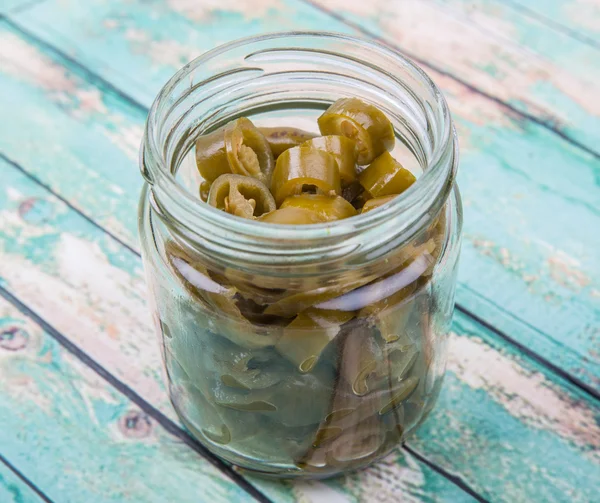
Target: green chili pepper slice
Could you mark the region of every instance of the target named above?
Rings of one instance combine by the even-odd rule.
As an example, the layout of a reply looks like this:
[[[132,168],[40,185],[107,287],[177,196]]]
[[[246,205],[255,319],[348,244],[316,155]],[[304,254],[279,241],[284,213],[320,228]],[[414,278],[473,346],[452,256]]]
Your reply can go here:
[[[277,327],[264,327],[252,324],[242,313],[237,301],[237,290],[233,287],[221,285],[214,281],[203,263],[170,241],[167,245],[167,255],[173,269],[187,290],[205,306],[214,311],[214,322],[219,334],[239,345],[248,348],[259,348],[273,345],[281,334]]]
[[[224,133],[224,140],[227,157],[231,170],[234,174],[238,174],[255,178],[268,185],[270,181],[275,164],[274,158],[269,144],[263,134],[254,125],[249,119],[243,117],[229,123],[225,128]]]
[[[357,153],[356,142],[349,138],[339,135],[329,135],[314,138],[303,143],[303,145],[325,151],[334,156],[338,165],[342,187],[346,187],[356,180],[357,175],[356,171]]]
[[[210,133],[199,137],[196,142],[195,152],[197,168],[204,180],[210,183],[223,174],[230,173],[231,169],[227,157],[224,140],[224,127]]]
[[[277,204],[281,204],[287,197],[316,189],[327,195],[340,195],[341,191],[340,177],[338,165],[334,157],[327,152],[303,146],[287,149],[277,160],[271,183],[271,191],[275,198]]]
[[[285,208],[281,208],[266,214],[259,218],[259,221],[268,223],[287,225],[304,225],[322,223],[327,221],[324,216],[304,208],[287,207]]]
[[[318,424],[325,415],[331,398],[331,389],[328,383],[332,382],[332,376],[324,374],[322,369],[318,373],[315,368],[315,372],[305,374],[289,373],[278,383],[268,388],[246,391],[237,391],[230,388],[225,389],[221,387],[215,396],[215,403],[223,407],[250,414],[259,413],[273,420],[280,422],[286,426],[294,427]]]
[[[353,206],[343,198],[339,196],[333,197],[317,194],[302,194],[295,196],[291,196],[285,199],[279,208],[296,208],[305,209],[318,214],[322,219],[322,221],[334,221],[354,216],[358,213]]]
[[[270,146],[272,152],[275,159],[277,159],[284,151],[297,146],[315,137],[315,134],[293,127],[258,127],[259,130],[265,137]]]
[[[296,315],[308,308],[343,295],[347,293],[371,282],[379,276],[375,274],[366,273],[346,278],[345,281],[329,286],[318,287],[318,288],[297,292],[284,297],[268,306],[265,310],[265,314],[275,315],[285,317],[290,317]]]
[[[357,162],[360,166],[368,164],[387,150],[392,150],[395,142],[394,129],[388,118],[379,109],[356,98],[347,98],[338,100],[329,107],[326,112],[319,117],[318,124],[322,135],[342,135],[348,137],[356,142],[358,154]]]
[[[275,201],[268,189],[262,182],[256,179],[240,175],[229,174],[225,174],[216,179],[211,187],[208,199],[208,204],[234,215],[244,218],[251,219],[272,211],[276,209]]]
[[[223,174],[232,173],[253,177],[269,185],[271,175],[275,165],[274,157],[268,142],[259,129],[255,127],[249,119],[242,117],[211,133],[199,137],[196,142],[196,164],[201,175],[207,182],[212,182]]]
[[[410,187],[416,180],[413,174],[393,158],[389,152],[384,152],[371,163],[359,176],[359,182],[371,196],[375,198],[394,194],[396,195],[400,194]]]
[[[301,373],[310,372],[315,366],[324,350],[340,331],[340,326],[354,317],[354,312],[329,311],[313,309],[309,309],[299,314],[283,331],[283,335],[277,341],[275,349],[295,365]]]
[[[386,204],[387,203],[397,197],[397,194],[393,194],[391,195],[378,197],[371,199],[367,200],[362,207],[361,213],[365,213]]]

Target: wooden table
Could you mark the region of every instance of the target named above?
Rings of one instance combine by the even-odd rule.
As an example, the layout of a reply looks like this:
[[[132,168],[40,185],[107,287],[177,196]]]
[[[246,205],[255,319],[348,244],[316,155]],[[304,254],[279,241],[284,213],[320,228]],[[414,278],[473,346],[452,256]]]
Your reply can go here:
[[[600,502],[600,0],[253,0],[0,0],[0,419],[0,503],[209,502],[402,502],[423,501]],[[185,434],[171,409],[161,380],[159,355],[146,302],[136,229],[136,206],[142,180],[137,169],[137,151],[148,106],[163,83],[175,70],[207,49],[235,38],[272,30],[313,29],[356,33],[384,40],[418,62],[447,94],[463,147],[459,179],[465,206],[465,230],[448,374],[437,410],[406,446],[366,471],[330,481],[298,483],[265,481],[240,474],[216,460]]]

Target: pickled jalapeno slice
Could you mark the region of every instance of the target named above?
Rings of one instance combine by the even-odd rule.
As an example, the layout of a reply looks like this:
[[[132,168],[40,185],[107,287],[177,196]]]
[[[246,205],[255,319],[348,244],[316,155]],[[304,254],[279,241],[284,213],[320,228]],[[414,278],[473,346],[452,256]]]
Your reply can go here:
[[[269,144],[274,157],[276,159],[287,149],[298,146],[303,143],[315,137],[316,134],[292,127],[258,127],[259,131],[264,135]]]
[[[365,213],[372,210],[384,205],[395,198],[399,194],[393,194],[391,195],[378,197],[371,199],[367,200],[362,207],[361,213]]]
[[[329,286],[325,286],[293,293],[282,298],[271,304],[265,309],[265,313],[285,317],[290,317],[300,313],[309,307],[316,306],[324,310],[330,310],[326,307],[322,308],[318,305],[326,303],[371,282],[378,277],[376,274],[362,273],[358,275],[347,277],[345,281]],[[338,309],[344,312],[352,312],[354,309]]]
[[[356,171],[357,155],[358,154],[355,141],[344,136],[338,135],[328,135],[314,138],[303,143],[303,145],[325,151],[334,156],[338,165],[342,187],[346,187],[356,180],[357,175]]]
[[[258,220],[262,222],[277,224],[294,225],[306,225],[326,222],[327,220],[323,215],[305,208],[291,207],[287,207],[285,208],[281,208],[261,216]]]
[[[343,198],[339,196],[331,197],[331,196],[316,194],[302,194],[295,196],[291,196],[285,199],[280,207],[281,209],[288,208],[298,208],[308,210],[319,215],[323,221],[330,221],[339,220],[353,216],[358,213],[353,206]]]
[[[340,331],[340,326],[353,318],[354,313],[350,312],[331,311],[312,309],[307,309],[296,316],[292,322],[283,330],[283,334],[276,343],[275,349],[295,365],[301,373],[310,372],[315,366],[324,350]]]
[[[231,173],[231,169],[229,163],[226,152],[224,138],[224,128],[221,128],[211,133],[202,135],[196,140],[195,149],[196,164],[199,172],[206,182],[211,183],[218,178],[221,174]]]
[[[273,211],[276,209],[275,201],[268,189],[262,182],[256,179],[240,175],[228,174],[224,174],[214,181],[211,187],[208,198],[208,204],[231,214],[244,218],[251,219]]]
[[[391,195],[396,195],[400,194],[410,187],[416,180],[413,174],[392,157],[389,152],[384,152],[371,163],[365,170],[361,172],[358,179],[363,188],[374,198]]]
[[[341,195],[340,175],[338,165],[334,157],[330,154],[324,151],[304,146],[287,149],[277,160],[271,183],[271,191],[277,203],[281,204],[287,197],[305,192],[316,191],[328,195]]]
[[[340,135],[348,137],[356,142],[358,155],[357,160],[358,165],[365,165],[370,163],[384,152],[393,149],[395,141],[393,126],[385,114],[375,107],[356,98],[337,99],[318,119],[319,128],[322,135]]]
[[[257,179],[268,185],[275,165],[273,154],[266,138],[254,124],[248,119],[243,117],[229,123],[224,130],[224,144],[231,173],[252,177]]]

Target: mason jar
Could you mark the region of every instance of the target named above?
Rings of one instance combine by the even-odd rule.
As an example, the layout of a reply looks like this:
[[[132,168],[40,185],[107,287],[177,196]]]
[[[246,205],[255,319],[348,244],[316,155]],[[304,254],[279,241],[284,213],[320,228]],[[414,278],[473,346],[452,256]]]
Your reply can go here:
[[[340,34],[320,33],[279,33],[235,41],[208,52],[182,68],[163,88],[149,112],[139,160],[145,182],[140,199],[139,228],[145,268],[171,402],[185,427],[214,454],[245,469],[267,475],[286,477],[325,477],[366,466],[389,453],[415,430],[434,406],[445,373],[447,336],[452,315],[462,219],[460,196],[455,181],[458,159],[457,141],[451,117],[442,94],[426,74],[398,52],[377,43]],[[193,150],[197,138],[239,117],[248,117],[258,126],[299,126],[316,129],[316,118],[336,99],[354,96],[381,109],[393,123],[396,139],[394,154],[417,175],[417,180],[406,192],[373,211],[335,222],[306,225],[277,225],[236,217],[201,202]]]

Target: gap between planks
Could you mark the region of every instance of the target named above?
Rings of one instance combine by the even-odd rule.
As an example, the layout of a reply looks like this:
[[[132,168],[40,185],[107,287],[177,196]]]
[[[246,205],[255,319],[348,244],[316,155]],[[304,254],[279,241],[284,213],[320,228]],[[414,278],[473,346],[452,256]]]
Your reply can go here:
[[[404,443],[401,445],[404,449],[418,460],[449,480],[480,503],[490,503],[490,501],[484,498],[474,490],[459,476],[450,472],[434,463],[422,454]]]
[[[3,464],[12,472],[26,485],[42,500],[46,503],[54,503],[44,492],[37,487],[35,483],[28,478],[7,459],[0,453],[0,462]]]
[[[500,1],[521,14],[537,21],[560,33],[562,33],[574,39],[595,49],[600,49],[600,42],[586,35],[579,33],[575,30],[544,15],[524,5],[513,0],[500,0]]]
[[[457,310],[481,325],[509,344],[514,346],[521,352],[530,358],[570,383],[594,399],[600,402],[600,392],[576,377],[572,375],[558,366],[519,342],[509,335],[502,331],[460,304],[456,303],[455,306]],[[532,329],[543,335],[545,334],[533,326],[527,325]]]
[[[478,323],[492,332],[507,343],[515,347],[520,351],[553,373],[567,381],[595,400],[600,401],[600,392],[566,371],[519,342],[509,335],[492,325],[469,309],[458,303],[455,303],[456,309],[474,321]],[[141,258],[140,252],[107,229],[90,217],[35,176],[30,173],[15,161],[0,152],[0,158],[12,166],[35,183],[47,191],[99,230],[110,237],[137,257]],[[534,327],[530,327],[540,333],[544,334]]]

